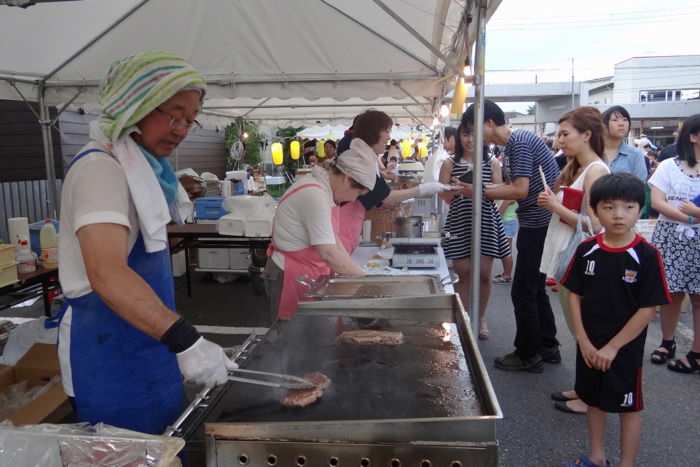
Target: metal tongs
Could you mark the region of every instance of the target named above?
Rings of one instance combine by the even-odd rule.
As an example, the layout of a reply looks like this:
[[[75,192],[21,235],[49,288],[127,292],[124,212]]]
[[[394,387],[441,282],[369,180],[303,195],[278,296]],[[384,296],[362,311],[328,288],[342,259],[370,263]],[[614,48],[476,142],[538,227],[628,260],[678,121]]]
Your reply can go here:
[[[229,370],[228,377],[229,381],[234,381],[276,388],[291,389],[297,390],[300,389],[311,389],[316,387],[313,383],[303,378],[291,375],[252,370],[244,369],[240,369]],[[262,377],[261,379],[255,378],[248,378],[234,375],[237,373],[253,375]]]

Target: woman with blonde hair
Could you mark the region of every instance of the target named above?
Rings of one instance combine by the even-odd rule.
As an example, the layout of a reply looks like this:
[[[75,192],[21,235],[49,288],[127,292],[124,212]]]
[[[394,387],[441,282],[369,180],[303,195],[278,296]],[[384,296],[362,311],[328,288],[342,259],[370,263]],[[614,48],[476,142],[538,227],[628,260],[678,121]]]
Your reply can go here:
[[[608,174],[610,170],[604,161],[604,129],[600,112],[592,107],[581,107],[563,115],[559,121],[557,141],[560,148],[568,158],[568,162],[561,173],[554,190],[547,188],[538,196],[538,205],[552,212],[540,266],[540,271],[549,277],[553,277],[563,261],[569,261],[563,255],[576,231],[580,216],[587,216],[594,231],[600,230],[600,226],[588,201],[590,187],[601,176]],[[566,412],[585,413],[587,408],[574,391],[565,391],[552,394],[552,398],[557,401],[555,407]],[[568,290],[560,284],[559,289],[560,299],[569,330],[574,334],[574,330],[568,306]],[[558,350],[543,355],[544,362],[559,363],[561,358]]]

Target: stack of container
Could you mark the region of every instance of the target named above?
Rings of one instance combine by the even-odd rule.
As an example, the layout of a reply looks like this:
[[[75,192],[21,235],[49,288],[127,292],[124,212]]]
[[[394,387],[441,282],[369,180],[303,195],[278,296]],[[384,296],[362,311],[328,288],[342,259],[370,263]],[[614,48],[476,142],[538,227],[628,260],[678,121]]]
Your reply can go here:
[[[0,288],[17,282],[18,280],[17,270],[15,260],[15,255],[16,249],[14,245],[6,244],[0,244]]]

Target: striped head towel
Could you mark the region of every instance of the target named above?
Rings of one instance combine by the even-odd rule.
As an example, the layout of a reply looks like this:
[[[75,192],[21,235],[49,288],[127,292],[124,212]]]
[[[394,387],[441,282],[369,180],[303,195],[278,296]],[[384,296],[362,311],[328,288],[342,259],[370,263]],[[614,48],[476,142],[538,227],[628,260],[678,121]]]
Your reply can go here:
[[[173,217],[173,213],[178,214],[177,218],[184,219],[192,209],[192,204],[183,188],[178,185],[177,198],[169,207],[153,168],[149,164],[143,151],[131,137],[131,133],[138,131],[136,124],[177,93],[184,90],[199,90],[204,95],[206,89],[204,77],[184,60],[172,54],[161,52],[145,52],[117,61],[112,64],[100,89],[99,100],[102,110],[100,118],[90,123],[90,135],[99,148],[115,156],[125,173],[131,198],[138,214],[139,228],[144,240],[146,251],[153,252],[167,248],[167,225]]]
[[[136,124],[154,110],[180,91],[188,89],[197,89],[204,95],[206,88],[204,77],[188,63],[175,55],[164,52],[144,52],[116,61],[110,67],[100,89],[99,100],[102,111],[99,121],[102,143],[114,143],[122,136],[131,132]]]

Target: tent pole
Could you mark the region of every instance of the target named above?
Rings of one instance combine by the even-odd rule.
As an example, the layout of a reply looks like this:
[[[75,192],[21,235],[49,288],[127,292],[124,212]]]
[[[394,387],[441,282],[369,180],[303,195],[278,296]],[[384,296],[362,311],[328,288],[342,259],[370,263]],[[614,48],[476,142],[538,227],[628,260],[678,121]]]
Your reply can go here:
[[[57,113],[55,118],[51,121],[51,125],[55,125],[59,118],[62,113],[81,95],[83,91],[82,89],[78,89],[78,90],[74,96],[59,109]]]
[[[150,1],[148,0],[142,0],[120,17],[112,24],[77,51],[41,79],[46,82],[57,73],[60,71],[93,45],[131,16],[138,10]]]
[[[474,168],[473,213],[472,231],[471,286],[470,307],[474,334],[477,335],[481,325],[479,316],[480,302],[480,287],[481,237],[483,184],[482,171],[482,163],[484,155],[484,86],[486,23],[486,0],[477,0],[477,27],[475,53],[475,71],[474,78],[475,82],[474,143],[475,150],[473,164]]]
[[[424,125],[426,124],[422,121],[413,113],[406,107],[404,107],[406,106],[402,107],[407,114],[419,125]]]
[[[251,108],[246,112],[242,114],[240,118],[244,118],[251,114],[254,111],[262,106],[272,98],[270,97],[266,97],[268,98],[265,98],[255,106]]]
[[[422,103],[414,96],[407,91],[400,83],[401,82],[398,82],[394,84],[408,97],[412,100],[418,105],[422,107],[426,111],[430,111],[432,110],[427,107],[427,102],[426,104]]]
[[[389,7],[381,0],[374,0],[374,3],[377,5],[391,17],[401,26],[422,44],[435,56],[441,59],[445,64],[448,69],[456,69],[460,68],[453,63],[436,47],[426,39],[417,31],[411,26],[398,14]]]
[[[202,111],[219,110],[248,109],[256,110],[259,109],[284,109],[307,108],[342,108],[365,107],[369,108],[388,107],[411,106],[418,106],[423,107],[426,112],[431,110],[427,107],[429,103],[422,103],[409,94],[406,95],[415,101],[415,103],[405,103],[407,102],[392,103],[388,102],[384,103],[368,103],[348,104],[340,102],[331,104],[298,104],[280,105],[276,104],[272,105],[262,105],[271,98],[266,98],[265,101],[255,105],[225,105],[205,106]],[[396,85],[404,92],[400,85]]]
[[[441,75],[438,69],[423,60],[403,47],[397,44],[385,36],[366,25],[342,10],[324,0],[319,0],[325,5],[337,12],[347,19],[366,30],[385,42],[421,64],[432,71],[437,75]]]
[[[52,123],[45,95],[46,92],[45,83],[41,82],[38,86],[39,120],[39,124],[41,125],[45,164],[47,180],[48,208],[48,217],[57,219],[60,213],[60,208],[58,200],[56,179],[51,128]]]
[[[21,99],[27,106],[33,114],[37,120],[38,121],[42,120],[40,116],[32,106],[28,100],[14,82],[8,80],[8,84],[12,87],[13,87],[16,92],[20,97]]]

